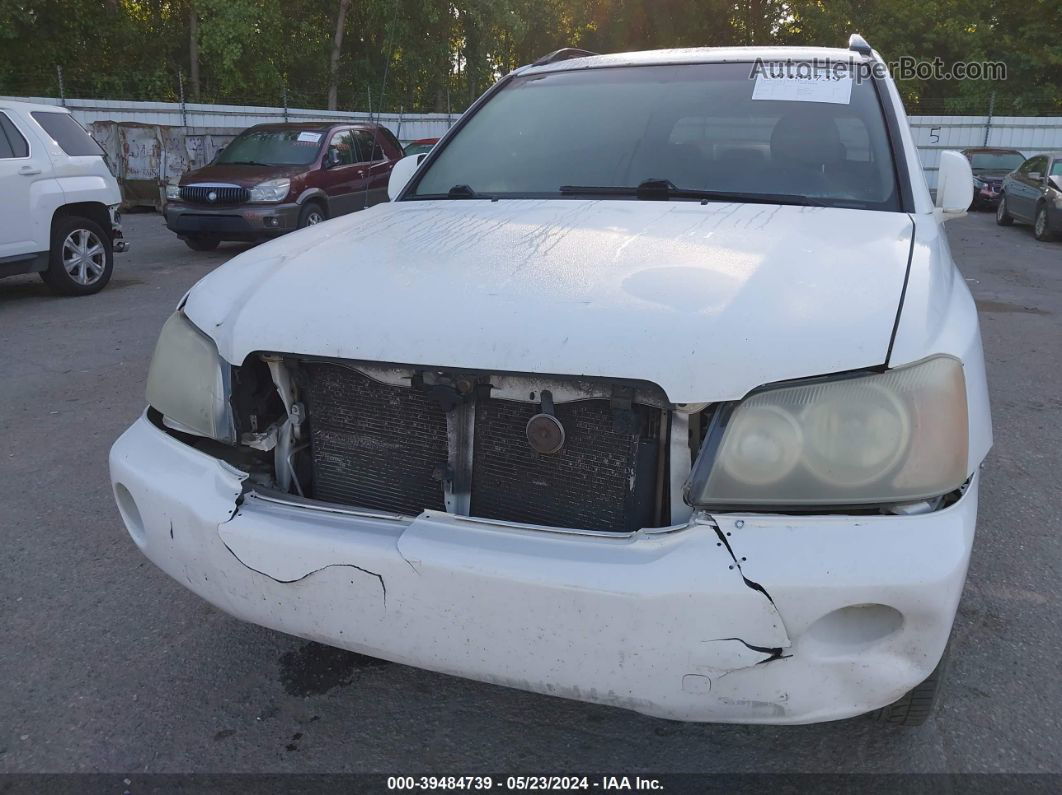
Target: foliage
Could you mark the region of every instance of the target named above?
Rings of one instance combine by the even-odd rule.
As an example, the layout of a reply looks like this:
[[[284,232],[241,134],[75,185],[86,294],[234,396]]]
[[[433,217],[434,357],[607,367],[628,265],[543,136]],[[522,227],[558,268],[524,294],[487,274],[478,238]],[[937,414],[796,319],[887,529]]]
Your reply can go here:
[[[578,46],[601,52],[664,47],[804,43],[842,46],[850,32],[859,31],[890,61],[904,55],[945,61],[1004,60],[1008,66],[1006,83],[981,81],[907,80],[899,88],[913,111],[984,113],[990,95],[996,93],[996,113],[1062,113],[1062,4],[1057,0],[676,0],[355,0],[347,17],[339,73],[339,107],[362,109],[460,111],[504,72],[563,46]],[[65,96],[176,100],[182,91],[192,101],[190,21],[195,15],[200,97],[203,101],[279,105],[285,95],[291,106],[323,107],[327,98],[329,53],[340,0],[0,0],[0,94],[53,96],[59,93],[57,66],[62,69]]]

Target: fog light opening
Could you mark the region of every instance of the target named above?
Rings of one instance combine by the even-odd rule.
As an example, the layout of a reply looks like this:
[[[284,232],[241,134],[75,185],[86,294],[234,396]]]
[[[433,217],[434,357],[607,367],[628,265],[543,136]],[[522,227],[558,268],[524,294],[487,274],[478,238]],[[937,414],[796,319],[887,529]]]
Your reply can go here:
[[[880,642],[900,631],[903,624],[903,616],[897,609],[882,604],[863,604],[848,606],[835,610],[820,618],[809,627],[804,636],[818,654],[825,656],[849,654]]]
[[[116,483],[114,487],[116,502],[122,518],[134,542],[141,548],[145,545],[146,535],[141,515],[133,497],[127,488],[122,483]]]

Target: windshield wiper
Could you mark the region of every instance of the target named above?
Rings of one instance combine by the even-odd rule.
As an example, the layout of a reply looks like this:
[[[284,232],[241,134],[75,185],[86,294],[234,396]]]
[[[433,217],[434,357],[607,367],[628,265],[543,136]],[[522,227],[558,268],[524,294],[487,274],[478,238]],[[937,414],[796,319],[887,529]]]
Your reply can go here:
[[[446,195],[450,199],[487,199],[494,198],[489,195],[479,193],[470,186],[466,184],[458,184],[451,187]]]
[[[790,194],[755,193],[719,191],[680,188],[676,187],[669,179],[647,179],[635,187],[621,186],[587,186],[565,185],[559,187],[559,192],[564,195],[601,196],[632,196],[644,200],[697,199],[712,201],[775,204],[785,204],[803,206],[829,206],[826,202],[816,198]]]
[[[225,161],[218,164],[225,165],[246,165],[267,166],[271,166],[275,164],[273,164],[252,160],[245,160],[241,161]]]

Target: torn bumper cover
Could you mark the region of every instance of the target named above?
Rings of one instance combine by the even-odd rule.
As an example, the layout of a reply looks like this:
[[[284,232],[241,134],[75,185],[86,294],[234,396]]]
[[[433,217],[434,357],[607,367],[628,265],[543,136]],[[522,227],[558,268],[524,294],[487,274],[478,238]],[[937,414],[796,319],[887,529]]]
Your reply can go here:
[[[414,518],[376,514],[245,493],[243,473],[166,435],[142,416],[113,446],[110,461],[112,483],[124,521],[135,542],[156,565],[197,594],[235,617],[313,640],[417,667],[556,696],[612,705],[670,719],[751,723],[802,723],[850,717],[891,703],[930,674],[945,647],[968,565],[977,508],[977,478],[954,506],[920,516],[696,516],[683,527],[616,535],[591,535],[538,529],[429,511]]]

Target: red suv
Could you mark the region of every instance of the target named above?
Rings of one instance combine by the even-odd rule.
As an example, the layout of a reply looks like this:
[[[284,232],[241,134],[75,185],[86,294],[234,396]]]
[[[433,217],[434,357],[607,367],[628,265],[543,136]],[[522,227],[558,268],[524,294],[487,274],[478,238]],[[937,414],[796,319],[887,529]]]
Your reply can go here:
[[[269,238],[387,200],[387,186],[393,165],[404,156],[400,143],[386,127],[371,123],[303,123],[256,125],[239,134],[208,166],[185,173],[178,184],[166,186],[165,224],[195,250],[212,250],[223,240],[254,241]]]

